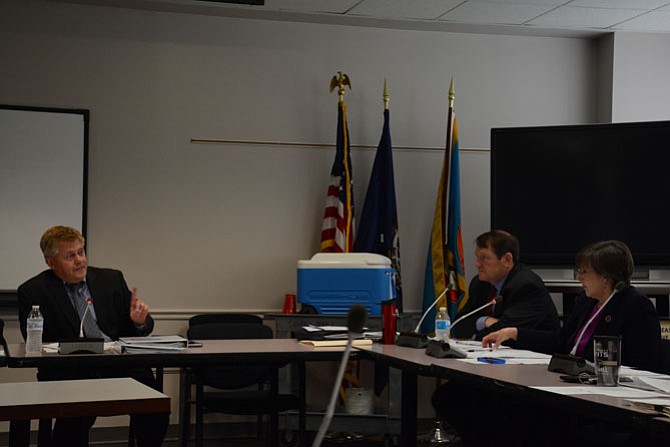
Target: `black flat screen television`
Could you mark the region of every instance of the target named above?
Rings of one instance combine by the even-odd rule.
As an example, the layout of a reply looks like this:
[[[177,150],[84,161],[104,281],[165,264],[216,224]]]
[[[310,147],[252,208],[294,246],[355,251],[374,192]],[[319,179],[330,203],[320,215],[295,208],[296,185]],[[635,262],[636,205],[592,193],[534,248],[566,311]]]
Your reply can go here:
[[[608,124],[513,128],[494,128],[491,132],[491,227],[508,230],[520,239],[522,261],[534,267],[573,267],[575,254],[586,244],[601,240],[618,239],[628,243],[638,268],[670,268],[670,121]]]

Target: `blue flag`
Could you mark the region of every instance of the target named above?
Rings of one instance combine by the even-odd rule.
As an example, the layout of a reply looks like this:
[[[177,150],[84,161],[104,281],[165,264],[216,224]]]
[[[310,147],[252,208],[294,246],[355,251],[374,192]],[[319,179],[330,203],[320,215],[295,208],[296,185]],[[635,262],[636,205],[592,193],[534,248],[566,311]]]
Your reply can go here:
[[[459,310],[465,306],[468,298],[463,259],[464,260],[461,228],[460,173],[458,129],[456,119],[452,109],[449,110],[447,141],[435,209],[426,266],[423,303],[423,312],[430,310],[423,322],[421,329],[422,333],[434,332],[434,324],[435,308],[446,307],[452,321]],[[442,294],[450,285],[450,291],[431,309],[435,302]]]
[[[389,258],[396,273],[396,305],[399,311],[402,311],[402,298],[400,274],[400,256],[398,226],[391,138],[390,131],[390,114],[388,108],[384,112],[384,122],[382,135],[377,150],[364,204],[363,210],[359,221],[354,248],[355,252],[365,252],[381,254]]]

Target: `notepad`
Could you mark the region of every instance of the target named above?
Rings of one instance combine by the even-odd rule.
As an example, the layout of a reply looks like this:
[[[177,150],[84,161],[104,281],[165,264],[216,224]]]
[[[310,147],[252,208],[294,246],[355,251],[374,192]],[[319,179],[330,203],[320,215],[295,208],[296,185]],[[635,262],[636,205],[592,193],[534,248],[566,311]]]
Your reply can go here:
[[[309,345],[316,347],[343,347],[347,345],[347,340],[300,340],[299,343]],[[369,339],[358,339],[352,341],[352,346],[368,346],[372,345],[373,341]]]

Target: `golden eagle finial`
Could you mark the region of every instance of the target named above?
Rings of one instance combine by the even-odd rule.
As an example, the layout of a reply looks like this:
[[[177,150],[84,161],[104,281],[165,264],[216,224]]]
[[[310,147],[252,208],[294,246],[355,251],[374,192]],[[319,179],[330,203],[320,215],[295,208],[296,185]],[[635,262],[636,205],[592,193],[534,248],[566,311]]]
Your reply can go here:
[[[348,85],[351,91],[351,84],[350,79],[347,74],[339,71],[338,72],[337,76],[333,76],[330,82],[330,93],[337,87],[338,89],[339,101],[342,102],[344,97],[345,89],[344,87]]]

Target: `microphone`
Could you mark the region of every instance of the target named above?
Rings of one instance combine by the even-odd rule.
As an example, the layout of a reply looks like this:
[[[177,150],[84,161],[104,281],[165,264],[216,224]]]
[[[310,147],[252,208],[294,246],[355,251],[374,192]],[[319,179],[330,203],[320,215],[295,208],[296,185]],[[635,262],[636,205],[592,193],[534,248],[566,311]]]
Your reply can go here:
[[[614,287],[613,291],[604,303],[593,315],[587,322],[583,327],[571,351],[570,350],[570,355],[575,356],[578,347],[584,334],[589,326],[592,322],[599,314],[605,307],[612,297],[617,293],[624,289],[626,285],[623,281],[619,281]]]
[[[451,326],[449,332],[450,337],[454,327],[454,326],[466,318],[479,311],[489,306],[502,303],[503,299],[502,295],[497,295],[487,303],[464,315],[456,319]]]
[[[89,299],[87,299],[85,311],[83,315],[81,320],[80,325],[79,337],[83,339],[84,337],[84,330],[83,332],[84,324],[85,320],[89,310],[91,303],[92,305],[92,301],[89,297]]]
[[[453,290],[454,290],[453,286],[450,282],[445,289],[424,313],[422,317],[413,332],[418,333],[421,325],[428,314],[441,299],[445,296],[448,291]]]
[[[81,319],[79,334],[79,338],[71,339],[61,339],[59,342],[59,354],[100,354],[104,352],[104,338],[86,338],[84,334],[84,324],[89,313],[89,309],[92,304],[92,299],[88,298],[86,302],[86,307]]]
[[[333,417],[339,389],[346,367],[351,350],[354,338],[361,334],[367,318],[367,308],[361,304],[355,304],[351,306],[347,315],[348,341],[341,361],[329,404],[326,413],[311,447],[319,447],[323,439]]]
[[[354,304],[350,309],[347,316],[347,328],[349,332],[351,338],[352,335],[358,335],[362,334],[363,330],[367,317],[367,309],[364,305],[358,304]]]
[[[415,329],[411,332],[400,332],[396,340],[396,345],[400,346],[416,348],[425,348],[428,344],[428,339],[426,335],[419,334],[419,332],[421,325],[428,314],[435,306],[446,294],[449,290],[454,290],[453,284],[449,283],[443,292],[438,296],[427,310],[423,314]]]

